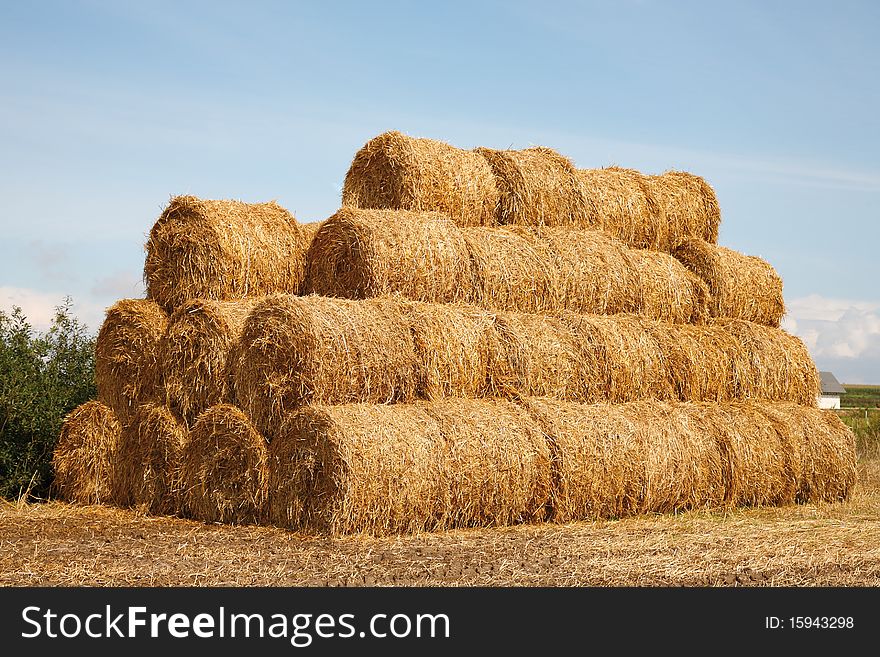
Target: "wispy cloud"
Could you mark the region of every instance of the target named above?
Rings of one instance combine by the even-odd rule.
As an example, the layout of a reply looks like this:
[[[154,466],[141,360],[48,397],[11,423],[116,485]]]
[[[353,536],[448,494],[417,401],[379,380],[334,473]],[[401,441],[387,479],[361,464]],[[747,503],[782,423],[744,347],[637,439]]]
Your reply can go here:
[[[111,299],[144,297],[145,290],[142,277],[138,274],[127,270],[125,271],[118,271],[110,275],[97,279],[91,289],[92,294],[97,297]]]
[[[64,293],[39,291],[32,289],[7,286],[0,286],[0,310],[9,313],[15,307],[20,307],[29,322],[36,331],[44,331],[49,328],[55,315],[55,311],[64,301],[65,297]],[[96,331],[103,321],[105,310],[105,305],[92,301],[74,300],[72,312],[92,330]]]
[[[783,323],[783,328],[802,338],[820,369],[828,369],[834,371],[838,378],[850,383],[880,383],[880,302],[823,297],[818,295],[789,300],[788,313]]]

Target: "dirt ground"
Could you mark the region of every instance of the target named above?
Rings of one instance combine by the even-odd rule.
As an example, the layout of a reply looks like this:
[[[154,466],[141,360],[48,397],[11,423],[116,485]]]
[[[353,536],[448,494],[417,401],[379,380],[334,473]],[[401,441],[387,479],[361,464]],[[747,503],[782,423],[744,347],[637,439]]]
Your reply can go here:
[[[0,586],[110,585],[117,586],[755,586],[880,586],[880,460],[861,463],[859,485],[846,503],[649,516],[612,521],[459,531],[394,538],[347,537],[335,539],[302,535],[268,527],[228,527],[172,518],[153,517],[104,506],[79,507],[55,502],[46,504],[0,503]]]

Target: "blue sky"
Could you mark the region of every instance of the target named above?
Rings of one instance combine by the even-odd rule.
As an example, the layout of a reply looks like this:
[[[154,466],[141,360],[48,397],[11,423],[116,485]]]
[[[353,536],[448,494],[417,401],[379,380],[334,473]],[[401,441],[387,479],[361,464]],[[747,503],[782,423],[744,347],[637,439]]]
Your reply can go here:
[[[722,209],[721,244],[766,258],[780,271],[790,312],[785,326],[805,339],[821,369],[832,369],[843,382],[880,382],[880,302],[876,256],[880,238],[880,83],[880,2],[688,2],[641,0],[614,2],[336,2],[0,2],[0,309],[18,303],[39,326],[66,293],[73,297],[80,315],[96,329],[107,306],[120,297],[141,295],[144,236],[171,196],[182,193],[255,201],[275,199],[303,221],[323,219],[338,209],[342,179],[357,148],[388,128],[444,140],[460,147],[554,146],[584,168],[618,164],[654,174],[673,167],[701,174],[715,187]]]

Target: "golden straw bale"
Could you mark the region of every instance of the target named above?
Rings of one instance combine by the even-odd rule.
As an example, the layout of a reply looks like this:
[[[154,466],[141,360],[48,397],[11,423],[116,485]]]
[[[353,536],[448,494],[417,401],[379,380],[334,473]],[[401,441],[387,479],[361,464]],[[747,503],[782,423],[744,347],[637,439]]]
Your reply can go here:
[[[577,172],[588,198],[596,209],[599,228],[633,248],[667,250],[671,240],[670,231],[678,227],[667,222],[663,211],[654,198],[643,175],[637,171],[618,167],[608,167],[599,169],[582,169]]]
[[[191,300],[178,308],[171,317],[167,331],[161,342],[161,361],[164,374],[164,390],[166,403],[191,426],[199,413],[213,405],[232,402],[231,375],[231,354],[241,335],[247,316],[259,300],[254,298],[231,301]]]
[[[255,307],[248,317],[234,357],[233,387],[236,400],[261,431],[271,438],[284,413],[307,403],[337,404],[359,402],[385,403],[411,399],[415,396],[417,364],[412,334],[400,303],[384,298],[355,301],[315,296],[276,295],[266,298]]]
[[[299,224],[300,230],[305,241],[304,251],[307,253],[314,238],[323,226],[326,221],[322,220],[320,221],[304,222]]]
[[[304,292],[355,299],[395,294],[418,301],[447,302],[466,300],[472,287],[471,264],[467,245],[457,226],[449,218],[437,213],[343,208],[327,220],[315,236],[307,255]]]
[[[810,409],[811,416],[816,417],[817,427],[808,440],[804,449],[804,477],[800,489],[807,500],[830,502],[847,499],[857,481],[857,464],[856,443],[854,434],[833,411],[826,410]]]
[[[197,520],[237,524],[255,524],[265,520],[267,509],[268,485],[268,464],[266,440],[253,426],[244,413],[233,405],[221,404],[208,409],[199,416],[182,453],[180,476],[182,512]]]
[[[159,345],[167,327],[168,318],[164,311],[153,301],[146,299],[122,299],[109,308],[96,340],[95,353],[95,377],[99,400],[109,406],[123,424],[131,418],[140,404],[158,400],[162,388],[161,369],[158,359]]]
[[[278,526],[334,535],[362,532],[378,535],[427,531],[436,528],[447,496],[444,468],[445,442],[438,423],[423,406],[406,404],[383,405],[352,404],[335,406],[311,405],[286,418],[282,429],[269,446],[270,500],[270,521]]]
[[[650,330],[651,322],[635,315],[617,315],[609,317],[562,313],[561,322],[574,337],[579,350],[577,362],[581,365],[583,373],[580,377],[581,386],[575,396],[553,395],[562,398],[570,398],[588,402],[607,401],[618,403],[648,399],[673,399],[675,395],[675,386],[667,364],[665,354]]]
[[[473,277],[472,301],[478,305],[497,310],[510,310],[522,312],[546,312],[558,310],[563,302],[562,292],[557,285],[558,277],[552,255],[546,242],[536,239],[530,233],[502,228],[472,228],[462,230],[471,258]]]
[[[370,140],[357,153],[345,177],[343,193],[343,205],[356,208],[443,212],[459,225],[494,225],[498,195],[495,180],[487,162],[476,153],[459,149],[440,141],[411,137],[392,130]]]
[[[833,411],[827,411],[794,404],[767,404],[760,402],[752,402],[753,407],[768,417],[781,435],[788,435],[793,447],[794,462],[791,469],[797,483],[796,501],[800,503],[813,502],[831,502],[846,500],[856,481],[856,460],[855,438],[852,432]]]
[[[497,150],[485,148],[476,149],[488,162],[494,175],[499,194],[497,210],[497,222],[501,224],[596,227],[599,221],[595,208],[587,196],[576,169],[570,160],[553,150],[545,147],[534,147],[521,150]]]
[[[121,428],[113,409],[98,401],[89,401],[77,407],[65,417],[58,440],[53,452],[52,461],[54,473],[53,489],[63,500],[84,504],[106,503],[112,501],[112,482]]]
[[[743,319],[778,328],[785,311],[782,280],[770,264],[755,256],[747,256],[730,249],[692,238],[683,242],[674,250],[673,255],[696,275],[706,282],[709,290],[709,312],[711,316]]]
[[[328,219],[315,238],[308,253],[304,292],[353,299],[390,295],[419,301],[472,303],[493,310],[552,313],[565,309],[586,313],[609,314],[625,312],[640,313],[653,318],[686,322],[702,320],[707,302],[705,283],[672,257],[656,252],[629,249],[620,241],[599,230],[574,230],[562,227],[458,227],[442,214],[344,208]]]
[[[692,273],[677,260],[668,254],[652,250],[630,249],[625,253],[638,276],[637,285],[641,295],[641,304],[637,311],[648,318],[669,322],[684,323],[701,323],[708,315],[709,294],[705,282]]]
[[[673,250],[682,241],[688,238],[700,239],[713,243],[717,242],[721,217],[719,204],[714,190],[702,177],[682,171],[669,171],[661,175],[643,177],[647,191],[661,211],[667,228],[667,237],[664,243],[659,243],[656,248],[667,251]]]
[[[166,406],[149,403],[141,406],[132,419],[122,430],[118,446],[112,484],[114,502],[121,506],[138,506],[152,513],[165,514],[175,513],[179,507],[181,456],[189,434],[185,426]]]
[[[429,414],[435,418],[446,441],[444,464],[447,493],[440,498],[444,501],[440,525],[446,527],[468,527],[497,526],[538,521],[545,519],[550,491],[550,453],[541,429],[525,410],[510,402],[501,400],[446,399],[424,405]]]
[[[577,399],[583,395],[582,388],[590,382],[584,381],[585,373],[593,371],[596,363],[585,359],[575,335],[558,317],[520,313],[497,313],[494,332],[490,336],[488,360],[488,382],[487,391],[489,395],[505,397],[530,396],[552,396],[567,399]]]
[[[716,435],[722,453],[727,490],[726,499],[732,506],[752,506],[790,504],[794,502],[797,483],[792,477],[791,465],[793,458],[791,441],[783,439],[775,429],[774,424],[750,404],[739,402],[720,404],[700,404],[698,412],[720,430]]]
[[[401,302],[401,309],[410,325],[414,344],[417,367],[416,395],[420,398],[432,400],[447,397],[480,397],[486,394],[488,383],[489,351],[495,336],[495,317],[492,313],[475,307],[446,304],[432,304],[412,302]]]
[[[580,313],[609,314],[636,312],[641,311],[643,304],[640,276],[628,254],[630,250],[621,242],[598,230],[576,230],[549,227],[535,230],[533,240],[537,243],[545,242],[553,265],[553,277],[561,298],[551,310],[565,309]]]
[[[190,196],[174,197],[151,230],[147,244],[144,271],[148,297],[154,299],[169,313],[190,299],[228,300],[277,293],[299,293],[303,279],[306,240],[294,217],[285,209],[275,203],[249,204],[232,200],[205,200]]]
[[[616,517],[648,512],[668,512],[707,506],[717,506],[724,501],[724,483],[722,479],[721,453],[711,435],[704,435],[681,410],[681,405],[654,401],[643,401],[617,405],[599,404],[588,405],[549,399],[529,398],[522,401],[542,426],[549,443],[552,460],[552,519],[557,522]]]
[[[801,339],[782,330],[743,320],[718,319],[712,323],[721,327],[739,343],[744,357],[736,361],[737,372],[736,377],[737,389],[735,397],[739,399],[753,398],[792,401],[805,406],[816,406],[820,388],[819,376],[813,360]]]
[[[739,388],[738,377],[749,370],[745,363],[748,356],[740,342],[721,326],[709,324],[694,325],[646,322],[642,324],[659,346],[668,377],[672,384],[675,397],[682,401],[710,401],[723,402],[735,399]]]

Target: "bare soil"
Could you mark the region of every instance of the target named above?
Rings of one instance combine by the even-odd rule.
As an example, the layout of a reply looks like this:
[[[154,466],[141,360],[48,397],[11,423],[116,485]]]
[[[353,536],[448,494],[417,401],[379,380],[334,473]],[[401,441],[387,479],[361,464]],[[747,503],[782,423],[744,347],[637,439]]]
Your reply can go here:
[[[357,536],[340,538],[313,537],[270,527],[239,527],[204,524],[183,519],[147,516],[134,511],[101,506],[76,506],[57,502],[30,504],[0,503],[0,586],[662,586],[880,586],[880,459],[860,463],[860,481],[849,501],[842,503],[734,510],[698,511],[675,515],[559,525],[547,524],[383,538]]]

